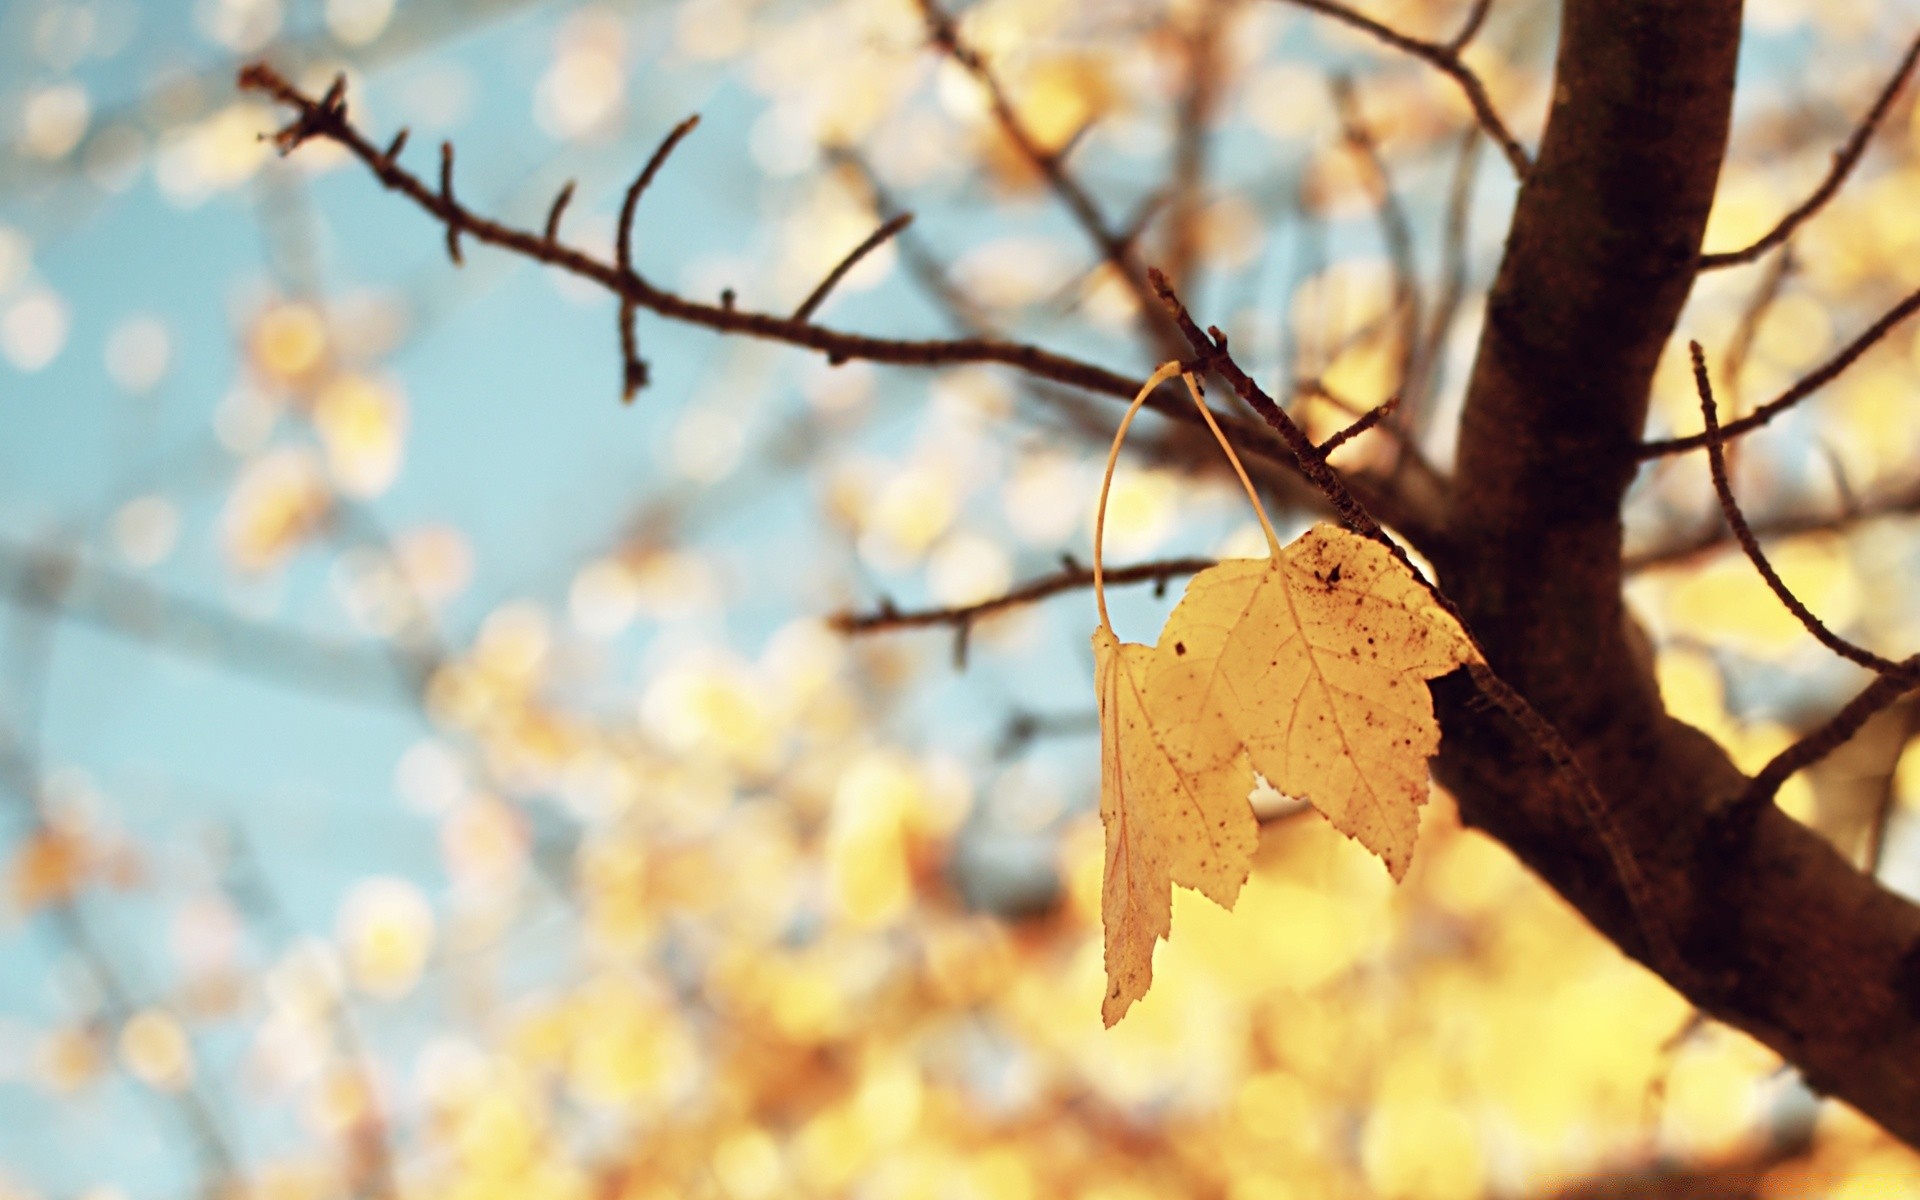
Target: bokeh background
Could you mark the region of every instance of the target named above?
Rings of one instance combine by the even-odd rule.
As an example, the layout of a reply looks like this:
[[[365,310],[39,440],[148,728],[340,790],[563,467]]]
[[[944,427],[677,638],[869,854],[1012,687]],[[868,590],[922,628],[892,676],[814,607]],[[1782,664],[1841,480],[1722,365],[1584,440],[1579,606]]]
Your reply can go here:
[[[1113,1032],[1102,1031],[1089,596],[1077,591],[954,630],[841,636],[832,613],[973,602],[1084,556],[1113,406],[986,369],[883,369],[640,319],[653,385],[623,406],[614,304],[586,284],[472,244],[456,270],[437,227],[327,145],[273,154],[281,114],[233,87],[238,65],[264,56],[316,94],[344,70],[352,116],[378,140],[409,126],[408,162],[431,179],[439,139],[456,142],[458,194],[473,208],[536,227],[561,184],[579,181],[563,236],[605,254],[628,179],[676,121],[703,117],[642,204],[635,253],[648,277],[691,296],[785,313],[886,214],[913,209],[914,227],[858,266],[821,313],[827,324],[897,336],[1015,335],[1142,375],[1152,363],[1130,295],[996,126],[975,83],[939,55],[908,0],[565,2],[561,0],[13,0],[0,8],[0,1034],[0,1191],[48,1200],[767,1196],[1168,1198],[1920,1195],[1920,1162],[1624,959],[1436,795],[1407,884],[1308,815],[1274,821],[1235,914],[1182,892],[1151,996]],[[1444,78],[1314,15],[1262,0],[982,0],[962,19],[1043,145],[1058,149],[1148,261],[1180,260],[1187,299],[1324,431],[1404,389],[1410,436],[1441,468],[1514,184]],[[1818,399],[1741,445],[1736,480],[1791,584],[1834,625],[1890,654],[1915,647],[1916,344],[1902,327]],[[1633,496],[1634,590],[1671,704],[1754,767],[1855,688],[1718,539],[1702,463],[1651,467]],[[1715,349],[1726,401],[1751,406],[1815,366],[1920,280],[1920,127],[1903,95],[1844,194],[1771,260],[1704,278],[1682,328]],[[1920,26],[1910,0],[1754,0],[1731,161],[1708,246],[1744,245],[1809,190]],[[1212,456],[1145,420],[1115,484],[1110,559],[1260,551],[1250,513]],[[1917,713],[1902,706],[1781,800],[1899,887],[1919,886]],[[1555,6],[1498,0],[1468,57],[1523,138],[1535,135],[1547,100]],[[1656,432],[1699,428],[1682,359],[1670,355],[1656,388]],[[1402,0],[1367,10],[1423,36],[1446,37],[1467,6]],[[1168,603],[1142,588],[1115,597],[1122,634],[1143,638]],[[1341,453],[1375,465],[1401,452],[1373,433]],[[1396,259],[1391,211],[1417,236]]]

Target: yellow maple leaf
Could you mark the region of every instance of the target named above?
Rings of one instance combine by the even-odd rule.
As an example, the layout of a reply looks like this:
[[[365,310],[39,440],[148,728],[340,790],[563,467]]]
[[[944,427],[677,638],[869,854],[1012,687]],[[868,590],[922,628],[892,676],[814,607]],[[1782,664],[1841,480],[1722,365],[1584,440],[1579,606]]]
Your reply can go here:
[[[1267,560],[1227,560],[1195,576],[1167,622],[1157,650],[1194,664],[1181,678],[1207,695],[1186,700],[1186,708],[1216,708],[1255,768],[1281,793],[1311,802],[1333,825],[1381,857],[1396,881],[1407,871],[1427,790],[1427,761],[1439,747],[1439,732],[1426,682],[1465,663],[1473,654],[1464,633],[1385,547],[1368,538],[1320,524]]]
[[[1121,642],[1112,629],[1104,601],[1101,545],[1107,494],[1104,484],[1095,526],[1094,579],[1101,624],[1093,636],[1102,746],[1101,814],[1106,843],[1101,907],[1108,983],[1101,1016],[1110,1027],[1149,989],[1154,945],[1170,933],[1172,884],[1188,886],[1231,909],[1250,868],[1258,830],[1249,800],[1256,770],[1287,795],[1308,800],[1339,829],[1381,856],[1396,881],[1407,871],[1427,790],[1427,760],[1438,747],[1439,733],[1426,683],[1473,658],[1472,642],[1388,548],[1372,540],[1322,524],[1282,550],[1244,470],[1212,419],[1191,376],[1184,380],[1253,500],[1270,548],[1270,558],[1228,560],[1195,575],[1154,646]],[[1169,362],[1149,379],[1117,431],[1106,469],[1109,482],[1124,436],[1145,397],[1180,368]]]
[[[1172,883],[1194,888],[1229,909],[1248,875],[1258,829],[1247,797],[1255,785],[1248,757],[1217,710],[1205,704],[1204,691],[1192,686],[1180,661],[1170,661],[1158,646],[1123,643],[1104,625],[1093,636],[1102,743],[1101,815],[1107,838],[1102,897],[1108,983],[1102,1017],[1110,1027],[1149,988],[1154,944],[1169,934]]]

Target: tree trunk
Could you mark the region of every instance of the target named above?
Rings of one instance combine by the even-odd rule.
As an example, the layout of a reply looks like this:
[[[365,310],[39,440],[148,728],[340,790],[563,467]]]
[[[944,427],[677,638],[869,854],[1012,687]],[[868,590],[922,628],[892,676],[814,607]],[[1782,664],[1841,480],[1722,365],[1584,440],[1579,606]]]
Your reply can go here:
[[[1906,1140],[1920,1145],[1920,911],[1860,874],[1813,834],[1770,806],[1754,824],[1732,828],[1719,814],[1745,780],[1710,739],[1664,714],[1645,647],[1622,603],[1621,503],[1634,474],[1652,375],[1690,288],[1726,144],[1740,35],[1740,0],[1566,0],[1551,111],[1537,163],[1522,188],[1468,388],[1442,581],[1486,646],[1494,667],[1560,728],[1597,784],[1683,961],[1655,962],[1597,829],[1567,804],[1531,745],[1468,709],[1465,687],[1439,687],[1446,733],[1439,769],[1469,821],[1500,839],[1628,952],[1649,963],[1705,1011],[1758,1037],[1800,1068],[1812,1086],[1850,1102]]]

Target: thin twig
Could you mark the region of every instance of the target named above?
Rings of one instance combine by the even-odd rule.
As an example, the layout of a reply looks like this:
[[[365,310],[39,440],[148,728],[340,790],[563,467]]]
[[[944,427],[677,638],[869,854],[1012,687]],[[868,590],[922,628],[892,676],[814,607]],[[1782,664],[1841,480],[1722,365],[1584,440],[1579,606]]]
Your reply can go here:
[[[1368,17],[1334,0],[1283,0],[1327,16],[1368,34],[1386,45],[1427,62],[1454,81],[1464,94],[1480,125],[1500,148],[1512,167],[1516,177],[1524,180],[1532,168],[1531,158],[1499,116],[1480,78],[1462,61],[1459,48],[1412,37]],[[1469,33],[1477,30],[1477,22],[1469,27]]]
[[[829,619],[831,627],[845,635],[858,635],[898,629],[937,626],[965,627],[984,617],[1014,607],[1028,605],[1061,593],[1091,587],[1094,578],[1090,569],[1071,563],[1059,570],[1024,583],[1000,595],[968,605],[902,611],[886,603],[869,612],[839,614]],[[1139,583],[1165,584],[1169,579],[1192,575],[1217,564],[1214,558],[1188,557],[1142,563],[1126,567],[1102,569],[1106,587]]]
[[[1789,212],[1769,231],[1750,245],[1736,251],[1702,254],[1699,261],[1700,270],[1717,269],[1751,262],[1785,242],[1798,227],[1828,203],[1838,191],[1863,155],[1873,135],[1891,108],[1898,94],[1920,61],[1920,36],[1909,45],[1896,70],[1876,97],[1875,101],[1834,156],[1829,172],[1806,200]]]
[[[1705,359],[1700,342],[1689,342],[1695,382],[1705,423],[1710,470],[1723,515],[1747,557],[1773,593],[1815,639],[1841,657],[1881,674],[1898,673],[1907,669],[1901,664],[1872,652],[1834,633],[1794,595],[1771,565],[1733,495],[1726,466],[1725,450]]]
[[[1875,345],[1900,323],[1920,308],[1920,289],[1901,300],[1826,363],[1794,384],[1779,396],[1739,419],[1726,424],[1720,431],[1722,440],[1731,440],[1766,424],[1779,414],[1810,396],[1838,376]],[[1643,442],[1637,457],[1642,460],[1699,449],[1709,444],[1703,433],[1681,437]]]
[[[1490,11],[1492,0],[1476,0],[1461,28],[1445,46],[1446,50],[1456,55],[1460,54],[1477,35]]]
[[[913,228],[903,228],[893,239],[908,273],[941,308],[959,331],[970,336],[987,337],[997,334],[995,326],[974,299],[953,283],[946,267]],[[829,160],[850,170],[857,175],[869,194],[871,203],[880,220],[891,220],[905,211],[894,199],[868,163],[851,147],[834,147],[827,151]]]
[[[454,194],[453,185],[454,151],[451,141],[443,141],[441,145],[440,164],[440,190],[439,197],[443,205],[450,210],[459,212],[459,206]],[[460,227],[458,223],[449,222],[446,229],[445,242],[449,257],[455,266],[464,266],[463,257],[459,241]]]
[[[877,249],[905,229],[913,221],[913,213],[903,211],[887,220],[839,261],[792,314],[793,321],[808,321],[847,274],[867,255]]]
[[[577,181],[570,179],[557,193],[549,210],[544,232],[544,240],[551,245],[557,241],[562,218],[574,195]]]
[[[1315,448],[1322,457],[1327,456],[1353,438],[1371,429],[1400,405],[1400,397],[1395,395],[1364,413],[1354,421],[1329,437]]]
[[[649,187],[677,145],[698,125],[699,116],[695,114],[686,118],[670,131],[655,150],[624,196],[616,227],[616,264],[622,275],[635,275],[632,251],[632,230],[639,200]],[[623,401],[630,403],[649,380],[648,366],[639,354],[637,332],[637,303],[623,295],[618,311],[618,327],[622,359]]]
[[[621,270],[632,271],[631,232],[640,199],[649,188],[668,159],[680,142],[698,126],[700,119],[699,114],[692,114],[672,128],[656,148],[625,194],[618,219],[616,243],[616,259]]]
[[[1894,665],[1894,671],[1881,674],[1823,725],[1779,752],[1756,774],[1728,810],[1727,816],[1749,815],[1772,800],[1786,780],[1799,771],[1818,762],[1851,739],[1867,721],[1920,685],[1920,654]]]

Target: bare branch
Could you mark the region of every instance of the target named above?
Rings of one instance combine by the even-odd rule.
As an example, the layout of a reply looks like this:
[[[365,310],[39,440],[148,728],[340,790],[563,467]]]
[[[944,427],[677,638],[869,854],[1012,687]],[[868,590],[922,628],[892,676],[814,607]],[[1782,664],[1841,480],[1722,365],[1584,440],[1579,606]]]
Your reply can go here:
[[[1705,359],[1700,342],[1689,342],[1694,377],[1705,424],[1711,475],[1723,514],[1744,552],[1773,593],[1815,639],[1841,657],[1883,675],[1906,672],[1909,668],[1872,652],[1834,633],[1794,595],[1771,565],[1733,495],[1726,465],[1725,450]]]
[[[544,239],[547,243],[551,244],[557,241],[561,220],[574,195],[577,181],[569,179],[556,195],[550,208],[545,226]]]
[[[1872,137],[1891,108],[1898,94],[1920,61],[1920,37],[1916,37],[1872,105],[1834,156],[1830,171],[1807,199],[1790,211],[1769,231],[1750,245],[1736,251],[1702,254],[1698,263],[1702,271],[1750,263],[1785,242],[1799,226],[1825,206],[1838,191],[1863,155]]]
[[[1920,309],[1920,289],[1905,297],[1830,360],[1794,384],[1779,396],[1759,406],[1751,413],[1724,426],[1719,433],[1723,441],[1738,437],[1771,421],[1774,417],[1812,395],[1842,373],[1910,315]],[[1708,444],[1707,435],[1703,434],[1643,442],[1636,456],[1642,460],[1698,449]]]
[[[263,62],[244,67],[238,80],[242,89],[262,92],[297,110],[295,119],[274,138],[285,151],[314,136],[338,143],[367,167],[384,188],[400,193],[438,221],[476,239],[592,281],[622,300],[665,318],[727,334],[775,341],[816,351],[833,364],[856,360],[920,368],[994,362],[1045,380],[1120,399],[1131,399],[1139,390],[1140,380],[1029,344],[983,338],[942,340],[882,338],[840,331],[816,323],[741,309],[724,296],[717,306],[694,301],[654,285],[637,272],[474,212],[439,194],[403,167],[385,162],[373,144],[337,110],[324,109]],[[1378,482],[1356,478],[1352,484],[1369,492],[1372,503],[1389,506],[1393,525],[1423,550],[1441,544],[1444,535],[1429,515],[1380,489]],[[1293,457],[1248,423],[1223,415],[1222,424],[1249,453],[1283,467],[1293,467]],[[1167,387],[1150,398],[1149,407],[1170,419],[1196,425],[1200,419],[1185,396]]]
[[[793,313],[792,320],[804,322],[809,320],[838,284],[862,259],[901,232],[913,221],[911,212],[902,212],[888,219],[837,263],[821,282]]]
[[[979,619],[1007,609],[1031,604],[1064,592],[1091,587],[1094,579],[1091,570],[1069,560],[1060,570],[1028,581],[1001,595],[968,605],[902,611],[885,602],[871,612],[838,614],[830,619],[831,627],[850,636],[910,628],[938,626],[966,627]],[[1215,558],[1185,557],[1102,570],[1106,586],[1152,583],[1162,587],[1173,578],[1195,574],[1216,564]]]
[[[1894,670],[1881,674],[1823,725],[1786,747],[1767,763],[1729,807],[1728,816],[1741,816],[1771,803],[1781,785],[1800,770],[1819,761],[1851,739],[1868,720],[1920,686],[1920,654],[1893,665]]]
[[[1462,52],[1477,35],[1490,11],[1492,0],[1476,0],[1461,28],[1446,45],[1447,50],[1457,55]]]
[[[1353,438],[1371,429],[1387,416],[1394,412],[1400,404],[1400,397],[1396,395],[1367,411],[1354,421],[1329,437],[1315,448],[1321,456],[1327,456]]]
[[[700,118],[696,113],[682,120],[664,137],[625,194],[618,219],[616,238],[616,260],[621,270],[632,272],[631,232],[640,199],[649,188],[668,159],[680,142],[698,126]]]
[[[1531,169],[1531,158],[1501,119],[1478,75],[1465,65],[1460,56],[1461,46],[1431,42],[1409,36],[1332,0],[1283,0],[1329,17],[1368,34],[1386,45],[1427,62],[1454,81],[1463,93],[1481,126],[1501,149],[1517,177],[1524,180]],[[1478,22],[1474,21],[1468,27],[1466,34],[1477,32]]]
[[[440,164],[440,186],[439,197],[443,205],[451,211],[460,211],[453,189],[454,150],[451,141],[443,141],[441,145]],[[448,222],[445,235],[447,252],[455,267],[464,265],[459,239],[460,225],[456,222]]]
[[[698,125],[699,117],[695,113],[676,125],[660,143],[624,196],[616,228],[616,264],[622,274],[635,275],[632,252],[632,229],[639,201],[678,144]],[[637,322],[637,304],[623,295],[618,312],[618,325],[622,358],[623,402],[630,403],[649,380],[648,366],[638,353]],[[549,218],[550,228],[557,218],[557,209]]]

